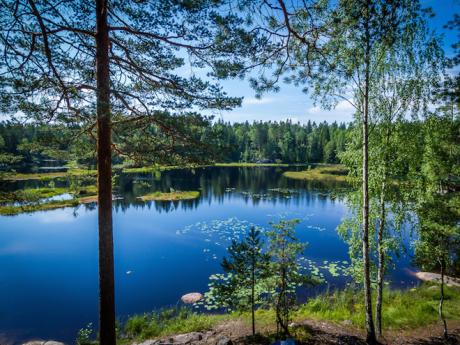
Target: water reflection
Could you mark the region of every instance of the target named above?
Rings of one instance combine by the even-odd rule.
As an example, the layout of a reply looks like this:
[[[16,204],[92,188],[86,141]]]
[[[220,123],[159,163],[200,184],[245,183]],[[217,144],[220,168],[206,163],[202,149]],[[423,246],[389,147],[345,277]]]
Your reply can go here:
[[[339,183],[324,183],[290,180],[282,176],[283,168],[225,168],[215,167],[190,170],[175,170],[145,174],[120,174],[116,177],[114,192],[119,199],[114,202],[114,231],[117,314],[124,317],[177,303],[181,295],[193,291],[206,291],[209,275],[220,271],[220,262],[231,239],[236,238],[251,224],[267,228],[270,222],[283,218],[299,218],[301,222],[297,230],[299,240],[308,243],[304,262],[325,265],[325,261],[342,263],[348,260],[348,248],[335,231],[347,211],[340,194],[341,188],[347,188]],[[0,332],[0,336],[19,341],[35,338],[55,339],[73,343],[77,331],[90,322],[97,324],[98,277],[97,272],[97,204],[89,204],[76,207],[0,218]],[[198,199],[170,202],[143,202],[137,197],[155,191],[168,191],[172,188],[176,190],[199,190],[201,194]],[[44,186],[41,181],[20,181],[6,185],[10,190],[27,186]],[[409,281],[402,264],[393,274],[394,281]],[[324,272],[331,288],[343,286],[344,280],[340,277],[333,277]],[[72,178],[55,180],[55,185],[65,187],[75,182]]]
[[[227,168],[215,167],[178,170],[138,174],[121,174],[117,176],[117,182],[114,192],[122,198],[115,203],[116,211],[125,211],[131,207],[153,209],[159,211],[170,212],[180,208],[196,209],[201,203],[223,203],[236,196],[240,196],[248,204],[256,205],[263,201],[275,205],[279,203],[286,205],[292,204],[296,206],[302,204],[319,201],[325,203],[329,201],[336,202],[331,197],[331,192],[336,192],[340,197],[340,191],[347,187],[344,183],[336,182],[302,181],[293,180],[285,178],[281,173],[287,168],[260,167],[256,168],[240,167]],[[179,190],[200,190],[200,197],[192,200],[155,202],[143,202],[137,197],[156,191],[168,192],[172,189]],[[317,194],[304,193],[311,190],[317,191]]]

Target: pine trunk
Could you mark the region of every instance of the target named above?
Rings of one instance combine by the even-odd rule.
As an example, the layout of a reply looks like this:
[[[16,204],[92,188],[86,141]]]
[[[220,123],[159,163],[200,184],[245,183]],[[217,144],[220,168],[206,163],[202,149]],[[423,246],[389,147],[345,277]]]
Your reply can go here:
[[[96,0],[96,19],[97,23],[96,42],[96,66],[97,88],[97,159],[98,181],[98,217],[99,239],[99,328],[101,345],[116,345],[115,326],[114,268],[113,247],[112,208],[111,133],[110,92],[109,57],[109,33],[107,19],[107,0]]]

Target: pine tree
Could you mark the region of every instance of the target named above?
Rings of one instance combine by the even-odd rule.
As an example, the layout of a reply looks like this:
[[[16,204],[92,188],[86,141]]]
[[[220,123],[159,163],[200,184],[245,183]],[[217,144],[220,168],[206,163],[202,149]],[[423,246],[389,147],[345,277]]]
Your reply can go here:
[[[256,293],[256,288],[260,281],[269,277],[270,273],[269,267],[270,257],[268,254],[263,252],[264,243],[261,237],[261,231],[252,226],[250,230],[244,239],[240,242],[233,240],[231,245],[227,250],[229,257],[224,259],[222,263],[222,267],[225,272],[231,276],[230,281],[227,287],[229,287],[226,292],[238,310],[250,310],[252,318],[252,332],[254,336],[256,332],[255,321],[255,312],[258,300],[260,300],[260,292]],[[241,293],[241,291],[250,291],[247,295]]]
[[[181,138],[181,116],[190,108],[229,109],[240,104],[240,99],[227,97],[220,87],[193,75],[187,78],[178,75],[176,71],[188,61],[193,68],[206,68],[215,77],[228,77],[237,75],[244,63],[241,57],[251,55],[258,43],[254,32],[245,31],[245,22],[222,3],[208,0],[174,1],[77,0],[51,1],[33,1],[5,0],[0,7],[0,41],[2,74],[0,82],[2,113],[12,117],[22,114],[32,121],[82,125],[84,132],[97,139],[99,247],[100,339],[102,345],[115,345],[115,308],[112,209],[112,151],[123,152],[113,143],[113,135],[119,127],[143,128],[153,124],[159,132]],[[166,116],[164,111],[171,110],[175,112]]]
[[[274,293],[273,298],[276,317],[277,330],[282,340],[289,336],[290,313],[296,302],[296,288],[307,283],[309,278],[302,274],[298,259],[304,252],[306,244],[299,242],[295,234],[295,227],[300,221],[295,219],[293,220],[282,220],[278,223],[271,223],[272,231],[268,232],[269,240],[269,251],[272,261],[272,271],[274,282]]]

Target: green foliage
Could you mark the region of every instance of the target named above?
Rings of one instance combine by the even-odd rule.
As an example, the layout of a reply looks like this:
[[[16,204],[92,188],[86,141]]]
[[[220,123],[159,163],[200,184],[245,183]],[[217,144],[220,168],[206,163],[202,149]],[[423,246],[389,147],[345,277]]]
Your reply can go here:
[[[173,308],[155,313],[132,316],[125,323],[123,329],[123,335],[131,339],[139,340],[195,331],[203,331],[229,320],[243,320],[250,323],[250,313],[226,314],[198,314],[184,308]],[[413,329],[433,324],[437,322],[436,312],[439,298],[439,286],[427,283],[420,286],[404,290],[397,290],[385,289],[383,296],[383,321],[384,329],[398,331],[406,329]],[[360,329],[364,328],[364,308],[362,291],[351,288],[343,290],[338,290],[331,293],[326,292],[292,309],[291,316],[292,321],[301,321],[309,319],[338,323],[351,322],[352,326]],[[460,320],[460,288],[446,287],[445,296],[445,315],[448,320]],[[259,324],[265,326],[273,325],[273,321],[276,316],[275,309],[260,309],[255,312]]]
[[[460,117],[458,113],[449,112],[445,113],[439,108],[439,114],[432,114],[425,123],[425,141],[421,171],[421,177],[418,181],[418,196],[416,209],[419,220],[419,240],[416,245],[416,259],[425,269],[436,270],[443,269],[445,274],[458,273],[458,255],[460,251],[460,196],[457,190],[460,184],[458,180],[460,173],[460,152],[459,147]]]
[[[220,315],[212,315],[198,314],[185,307],[175,308],[165,309],[157,312],[141,315],[136,315],[129,318],[126,322],[123,329],[124,334],[131,339],[145,339],[169,335],[187,333],[197,331],[203,331],[211,328],[221,321],[226,319],[226,316]]]
[[[93,341],[92,342],[90,338],[93,333],[93,330],[92,323],[89,323],[86,327],[79,330],[77,334],[76,343],[78,345],[90,345],[97,344],[97,342]]]
[[[66,193],[69,190],[65,188],[49,188],[43,187],[45,188],[36,188],[32,189],[32,188],[20,190],[13,193],[7,194],[9,195],[0,194],[0,202],[13,202],[28,203],[37,202],[43,199],[49,198],[58,195]]]
[[[228,278],[225,284],[217,285],[214,287],[220,289],[219,294],[227,300],[227,304],[230,309],[240,311],[254,310],[257,304],[262,300],[263,292],[260,288],[261,282],[270,276],[269,265],[270,256],[266,253],[262,252],[264,244],[259,230],[252,226],[246,236],[239,242],[233,239],[229,248],[227,248],[228,257],[224,258],[221,265]]]
[[[223,274],[215,274],[210,277],[209,290],[205,295],[204,305],[208,310],[224,308],[230,311],[235,311],[242,312],[255,310],[256,306],[266,306],[266,297],[270,290],[269,280],[271,276],[270,268],[269,264],[270,258],[269,254],[263,252],[264,241],[261,237],[261,231],[252,226],[241,241],[232,238],[232,243],[227,249],[228,257],[224,258],[222,262]]]
[[[439,289],[436,285],[424,284],[423,286],[405,290],[395,290],[385,289],[383,296],[383,305],[382,318],[384,329],[391,330],[411,329],[428,325],[435,323],[438,319],[436,314],[438,306],[439,296]],[[305,304],[301,305],[293,314],[293,320],[313,319],[329,321],[340,323],[351,321],[353,326],[360,328],[364,328],[364,308],[362,291],[350,288],[336,291],[330,294],[323,294],[311,299]],[[460,320],[460,289],[451,287],[446,289],[446,297],[445,308],[446,318],[450,320]]]
[[[305,244],[300,243],[296,237],[294,228],[300,220],[282,220],[278,223],[271,223],[272,229],[267,232],[268,240],[267,252],[263,253],[263,242],[260,237],[261,233],[253,227],[243,240],[239,242],[233,239],[232,244],[228,249],[229,258],[225,258],[222,264],[225,274],[215,274],[210,277],[209,290],[205,294],[204,302],[198,302],[198,305],[204,304],[206,308],[210,310],[225,309],[229,311],[235,310],[239,312],[254,311],[255,307],[268,309],[273,308],[275,312],[277,327],[283,337],[289,334],[288,326],[290,318],[289,313],[296,303],[296,289],[300,286],[319,281],[305,275],[306,267],[302,266],[302,255],[305,249]],[[339,266],[333,263],[326,267],[333,275],[338,275]]]
[[[289,178],[303,180],[317,180],[336,181],[343,182],[347,181],[347,174],[348,170],[344,166],[340,165],[330,165],[325,166],[318,166],[302,171],[287,171],[282,174]]]
[[[144,201],[149,201],[153,200],[158,201],[168,201],[185,200],[189,200],[198,198],[200,196],[200,192],[198,191],[182,191],[162,192],[158,191],[139,197],[139,198]]]
[[[60,187],[55,187],[52,180],[48,187],[36,188],[30,188],[8,193],[0,193],[0,215],[15,215],[23,213],[67,207],[74,207],[82,203],[92,202],[91,198],[97,195],[97,189],[95,185],[75,184],[71,184],[68,188]],[[67,197],[65,194],[70,194],[69,198],[65,198],[53,200],[52,197],[63,195]]]
[[[0,206],[0,215],[4,215],[11,216],[19,214],[39,211],[50,210],[58,208],[71,207],[77,207],[80,203],[78,199],[73,199],[71,200],[57,201],[53,201],[47,202],[22,205],[17,206],[11,205]]]
[[[298,260],[305,250],[306,244],[300,243],[295,235],[295,227],[300,221],[296,219],[293,220],[282,220],[278,223],[271,223],[272,230],[268,232],[269,242],[268,252],[272,261],[271,267],[273,283],[273,294],[271,298],[273,307],[275,308],[277,329],[282,338],[289,335],[290,312],[296,303],[296,288],[307,283],[308,279],[302,272],[302,268]]]
[[[213,124],[203,121],[200,126],[188,123],[188,117],[182,119],[176,118],[171,126],[178,127],[180,123],[184,131],[188,131],[187,140],[193,140],[196,144],[191,144],[184,141],[174,140],[151,128],[134,133],[132,128],[128,127],[119,128],[113,141],[120,149],[114,153],[113,163],[122,164],[125,172],[150,172],[164,169],[165,164],[182,166],[202,164],[208,164],[212,161],[235,162],[261,162],[267,164],[319,162],[337,163],[340,153],[345,150],[345,137],[349,129],[343,124],[331,123],[333,124],[309,122],[305,125],[289,122],[272,122],[236,123],[232,124],[219,121]],[[31,165],[44,164],[45,159],[54,159],[71,161],[81,166],[92,167],[96,163],[93,139],[80,135],[83,129],[79,126],[64,128],[55,124],[37,125],[2,122],[0,126],[0,137],[8,139],[0,150],[0,155],[5,157],[5,169],[22,168]],[[196,142],[207,143],[199,146]],[[165,147],[169,148],[168,152],[163,151]],[[19,159],[11,160],[13,156]],[[71,170],[78,167],[74,165]]]
[[[222,157],[224,161],[234,162],[291,163],[316,163],[320,162],[331,163],[337,163],[339,154],[345,149],[345,135],[348,130],[345,125],[336,123],[328,124],[324,122],[318,124],[310,121],[303,125],[289,121],[273,122],[236,123],[231,124],[220,121],[212,126],[224,151]]]

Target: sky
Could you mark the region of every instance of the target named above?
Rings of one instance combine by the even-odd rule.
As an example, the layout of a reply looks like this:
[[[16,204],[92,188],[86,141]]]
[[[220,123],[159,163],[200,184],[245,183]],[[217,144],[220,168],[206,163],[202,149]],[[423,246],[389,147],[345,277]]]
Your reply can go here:
[[[314,104],[312,99],[299,88],[294,86],[281,83],[279,85],[281,88],[279,92],[265,94],[261,99],[257,99],[247,80],[238,80],[227,80],[220,83],[229,96],[240,97],[244,97],[242,106],[229,111],[212,112],[216,120],[221,119],[228,122],[279,121],[290,119],[294,122],[306,123],[309,120],[317,122],[348,122],[352,120],[353,113],[353,109],[351,105],[345,101],[339,102],[335,109],[331,110],[325,110]],[[458,40],[458,33],[443,28],[447,21],[453,18],[453,13],[460,13],[460,0],[421,0],[422,5],[431,7],[436,15],[429,22],[430,27],[438,33],[444,36],[443,45],[447,55],[452,54],[452,50],[451,45]],[[209,115],[208,111],[202,111],[203,114]],[[0,115],[0,120],[8,117]]]
[[[242,106],[231,111],[223,111],[217,114],[216,118],[231,122],[258,121],[277,121],[290,119],[294,122],[306,123],[309,119],[316,122],[348,122],[352,120],[353,110],[352,106],[345,101],[340,102],[334,110],[324,110],[320,107],[315,105],[308,95],[304,93],[298,88],[292,85],[280,84],[281,88],[280,92],[266,94],[261,99],[257,99],[254,92],[250,87],[248,81],[236,80],[222,82],[221,84],[226,92],[231,96],[244,97]],[[447,55],[452,53],[451,45],[457,38],[458,33],[443,29],[443,25],[452,18],[454,13],[460,13],[460,0],[422,0],[423,6],[430,6],[436,14],[430,21],[431,28],[444,36],[443,45]]]

